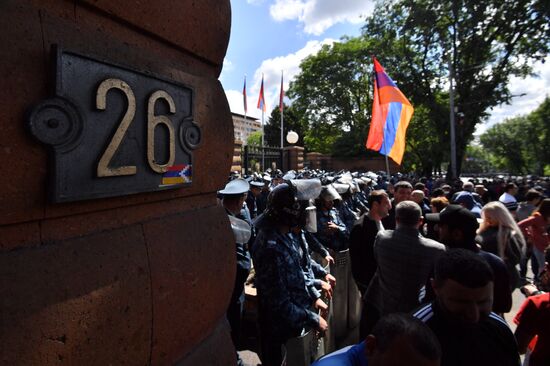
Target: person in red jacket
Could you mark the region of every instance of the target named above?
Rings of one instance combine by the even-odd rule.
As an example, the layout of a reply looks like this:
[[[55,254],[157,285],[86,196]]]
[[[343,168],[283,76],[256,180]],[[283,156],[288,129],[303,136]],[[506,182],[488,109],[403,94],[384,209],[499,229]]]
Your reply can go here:
[[[535,273],[535,278],[538,279],[538,276],[544,268],[544,251],[550,244],[550,237],[548,233],[548,229],[550,224],[550,199],[547,198],[542,201],[537,209],[533,213],[532,215],[518,224],[524,235],[533,245],[533,254],[539,265],[539,273]]]
[[[547,288],[550,284],[550,276],[548,276],[550,268],[550,248],[547,248],[545,254],[546,263],[541,276],[541,283],[538,289],[532,285],[525,286],[522,290],[528,297],[522,305],[514,320],[517,325],[515,335],[520,353],[527,353],[524,365],[535,366],[550,365],[550,293],[544,292],[541,288]],[[527,349],[529,345],[529,352]]]

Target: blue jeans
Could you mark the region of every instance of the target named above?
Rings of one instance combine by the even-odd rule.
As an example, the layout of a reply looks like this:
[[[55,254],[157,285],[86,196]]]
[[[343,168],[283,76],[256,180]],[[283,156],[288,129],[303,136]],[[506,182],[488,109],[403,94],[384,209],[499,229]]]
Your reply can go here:
[[[537,279],[538,277],[544,268],[545,266],[545,259],[544,252],[535,247],[533,247],[533,257],[536,261],[538,264],[538,273],[534,274]]]

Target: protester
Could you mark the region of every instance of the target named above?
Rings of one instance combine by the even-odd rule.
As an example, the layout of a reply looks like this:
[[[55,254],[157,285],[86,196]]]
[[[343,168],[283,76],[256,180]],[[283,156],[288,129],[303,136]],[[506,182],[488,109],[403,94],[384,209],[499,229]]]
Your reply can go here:
[[[547,233],[550,225],[550,199],[547,198],[542,201],[530,217],[522,221],[518,225],[524,234],[532,244],[533,255],[535,258],[538,265],[538,271],[536,271],[535,276],[537,279],[544,266],[544,251],[550,244],[550,235]]]
[[[410,200],[413,188],[409,182],[405,181],[399,181],[393,186],[394,192],[394,196],[392,202],[392,207],[390,211],[388,216],[382,220],[383,225],[385,229],[389,230],[393,230],[396,226],[395,217],[395,211],[397,204],[401,202],[406,200]]]
[[[458,180],[452,181],[453,191],[442,177],[427,179],[411,174],[399,174],[340,172],[307,169],[302,171],[272,172],[264,176],[264,182],[273,183],[271,195],[264,183],[257,182],[260,173],[248,178],[251,185],[247,203],[238,209],[245,192],[236,194],[238,199],[233,208],[230,195],[219,194],[221,204],[227,209],[233,227],[236,216],[248,220],[250,215],[257,217],[250,231],[251,237],[259,230],[258,238],[251,248],[256,274],[249,285],[257,288],[261,358],[264,365],[280,365],[283,355],[282,346],[292,338],[327,330],[327,321],[350,336],[356,323],[348,315],[328,316],[332,300],[337,302],[339,311],[356,311],[354,303],[347,304],[350,295],[347,290],[334,291],[334,278],[327,273],[326,264],[335,262],[329,254],[349,248],[350,263],[337,256],[339,270],[351,265],[351,273],[361,293],[363,306],[359,331],[365,341],[322,358],[318,365],[392,364],[391,353],[379,349],[377,341],[371,353],[368,342],[371,329],[376,334],[375,323],[386,314],[412,310],[422,303],[434,306],[432,318],[438,319],[435,329],[447,349],[458,354],[460,348],[468,350],[469,355],[460,355],[456,364],[510,364],[514,352],[501,351],[502,345],[509,343],[510,331],[487,323],[498,319],[479,310],[482,304],[473,304],[472,295],[486,291],[485,284],[469,288],[468,282],[452,297],[445,290],[456,290],[460,281],[453,278],[431,284],[430,279],[437,276],[433,266],[439,253],[444,253],[445,246],[418,236],[424,232],[419,206],[408,199],[414,198],[420,205],[427,202],[422,196],[432,196],[430,212],[424,207],[427,236],[443,243],[449,248],[464,248],[487,261],[493,273],[491,283],[493,302],[489,309],[501,314],[511,310],[513,288],[508,271],[516,266],[503,261],[513,261],[513,256],[506,252],[511,238],[517,241],[521,258],[521,239],[516,238],[520,230],[508,224],[513,220],[502,219],[491,211],[493,203],[484,208],[484,222],[479,237],[483,247],[493,251],[496,255],[480,250],[475,241],[478,222],[473,212],[479,204],[471,190],[480,180],[474,179],[463,184]],[[548,238],[546,233],[550,219],[540,207],[521,227],[527,237]],[[307,198],[315,200],[316,210],[305,210],[309,204],[302,193],[304,178],[320,178],[325,186],[322,190],[318,179],[318,190]],[[522,187],[518,200],[533,193],[526,187],[540,186],[541,191],[548,190],[548,182],[536,179],[530,180],[513,179]],[[430,195],[427,187],[445,187],[446,192],[462,205],[449,205],[442,188],[434,188]],[[494,348],[502,353],[502,360],[484,349],[477,358],[477,347]],[[373,192],[374,186],[387,188],[395,194],[393,201],[405,211],[392,206],[389,193],[382,190]],[[534,200],[519,204],[518,217],[530,209]],[[507,232],[502,259],[498,255],[501,247],[499,232]],[[477,308],[479,320],[467,323],[468,313]],[[483,180],[483,187],[497,187],[502,180]],[[395,364],[412,363],[413,357],[392,359]],[[352,214],[344,219],[334,206],[341,201],[340,209]],[[457,301],[467,308],[463,314],[452,305]],[[317,220],[304,221],[307,213],[317,213]],[[473,340],[465,340],[468,326],[472,330]],[[419,359],[420,364],[432,365],[435,360]],[[530,312],[526,311],[525,323],[532,324]],[[528,285],[523,288],[526,293],[533,291],[534,285]],[[364,212],[356,221],[354,214]],[[311,257],[311,249],[320,255]],[[483,191],[482,200],[490,195]],[[314,260],[326,259],[321,265]],[[350,230],[345,226],[355,222]],[[480,345],[471,346],[475,339]],[[443,366],[450,359],[444,357]],[[229,319],[233,329],[234,319]],[[267,210],[261,209],[262,201]],[[236,235],[237,249],[240,242]],[[434,242],[439,248],[431,248]],[[460,299],[468,293],[472,296]],[[434,288],[442,289],[438,294]]]
[[[369,212],[361,216],[352,229],[350,236],[350,255],[353,277],[362,295],[364,295],[371,280],[376,270],[377,265],[375,260],[373,251],[375,239],[379,231],[384,230],[381,220],[387,216],[392,206],[388,196],[386,192],[382,190],[376,190],[369,193],[368,200]]]
[[[496,313],[501,314],[509,312],[512,306],[512,292],[510,288],[508,271],[504,262],[501,258],[493,254],[479,249],[475,241],[478,224],[477,220],[473,214],[465,208],[458,205],[450,205],[440,213],[432,214],[426,216],[427,221],[435,223],[437,227],[438,240],[444,244],[449,248],[454,249],[460,248],[474,252],[487,261],[493,272],[493,304],[492,311]],[[427,286],[426,299],[431,301],[434,295],[431,286]]]
[[[532,215],[532,214],[543,199],[543,195],[538,191],[534,189],[529,189],[525,195],[525,201],[523,201],[518,204],[518,208],[516,212],[516,217],[517,221],[521,221],[527,218]]]
[[[425,203],[425,195],[423,191],[421,190],[413,190],[411,194],[411,200],[418,204],[420,207],[422,211],[423,216],[427,215],[426,214],[431,212],[431,210],[429,206]]]
[[[448,199],[444,196],[439,196],[431,199],[430,204],[431,213],[438,213],[445,209],[449,204]],[[435,226],[434,222],[429,220],[425,220],[425,237],[435,240],[439,240],[438,235],[435,230]],[[425,217],[429,217],[429,214],[426,214]]]
[[[517,200],[515,196],[518,192],[518,188],[516,184],[512,183],[508,183],[505,187],[504,192],[498,199],[514,216],[518,206]]]
[[[474,185],[472,182],[468,181],[469,182],[465,182],[462,186],[462,190],[457,192],[453,194],[451,201],[453,203],[460,204],[460,202],[457,202],[457,198],[462,194],[466,193],[470,195],[471,195],[474,200],[476,206],[480,207],[484,204],[482,199],[479,194],[474,191]]]
[[[360,332],[361,336],[366,336],[380,316],[397,312],[410,312],[419,305],[419,294],[421,289],[426,283],[437,259],[445,250],[444,245],[433,240],[422,237],[419,233],[419,228],[422,224],[422,217],[420,208],[414,201],[401,201],[395,210],[397,226],[395,230],[387,230],[379,232],[374,244],[374,254],[378,267],[365,295],[366,309],[371,310],[368,314],[364,311],[361,319]]]
[[[473,215],[477,218],[481,218],[481,208],[479,204],[478,204],[471,193],[467,191],[461,191],[455,198],[453,203],[458,204],[464,207],[470,211],[471,211]]]
[[[490,201],[490,197],[488,189],[482,184],[477,184],[479,185],[475,185],[475,191],[479,196],[481,198],[481,202],[482,206],[486,204]]]
[[[519,272],[516,267],[520,262],[524,254],[525,246],[525,240],[521,231],[508,209],[500,202],[490,202],[482,208],[482,215],[483,221],[478,231],[478,235],[477,239],[483,249],[498,256],[503,259],[507,267],[510,278],[510,285],[512,290],[519,287],[521,284]]]
[[[535,288],[528,292],[529,297],[525,300],[513,321],[517,324],[515,335],[520,353],[527,353],[524,365],[529,366],[545,366],[550,365],[550,293]],[[550,287],[550,247],[545,250],[545,266],[542,273],[544,273],[541,286],[547,289]],[[534,342],[533,346],[527,351],[528,346]]]
[[[525,201],[520,202],[516,214],[516,220],[519,222],[524,220],[531,216],[543,198],[542,194],[538,191],[534,189],[529,189],[525,195]],[[539,264],[533,254],[533,244],[529,237],[524,234],[526,241],[526,245],[525,254],[520,263],[520,276],[522,283],[527,283],[527,278],[528,263],[531,259],[533,273],[538,275]]]
[[[499,316],[491,311],[493,296],[493,274],[490,267],[484,259],[470,251],[462,249],[453,249],[442,255],[435,265],[435,275],[432,283],[436,297],[433,302],[420,308],[414,315],[429,326],[440,342],[442,349],[441,366],[485,366],[489,365],[510,366],[520,366],[520,360],[517,346],[514,336],[505,321]]]
[[[325,356],[311,366],[392,366],[402,365],[405,361],[407,366],[440,366],[441,349],[438,341],[429,328],[419,320],[404,314],[392,314],[381,319],[370,334],[361,342],[355,345],[346,347]]]

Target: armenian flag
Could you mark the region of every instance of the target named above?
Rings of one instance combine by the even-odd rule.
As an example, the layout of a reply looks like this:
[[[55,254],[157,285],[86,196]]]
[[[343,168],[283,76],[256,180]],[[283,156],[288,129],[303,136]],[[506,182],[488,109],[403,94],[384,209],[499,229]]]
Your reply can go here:
[[[262,74],[262,78],[260,92],[258,101],[257,106],[257,108],[263,110],[261,111],[266,112],[266,107],[264,93],[264,79]]]
[[[367,149],[378,151],[383,155],[388,156],[398,164],[401,164],[405,148],[405,143],[406,131],[410,120],[413,114],[414,109],[408,100],[402,93],[377,60],[373,56],[375,78],[374,79],[374,92],[371,123],[366,145]]]

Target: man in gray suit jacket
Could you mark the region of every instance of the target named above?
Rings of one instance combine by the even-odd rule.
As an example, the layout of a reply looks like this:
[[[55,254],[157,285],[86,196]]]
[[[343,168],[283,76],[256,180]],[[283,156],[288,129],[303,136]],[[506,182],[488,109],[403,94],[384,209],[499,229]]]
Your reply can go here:
[[[419,229],[423,222],[421,208],[414,201],[403,201],[396,206],[396,229],[379,232],[374,245],[374,254],[377,264],[377,270],[366,292],[364,301],[372,308],[378,310],[378,314],[371,310],[369,314],[363,314],[361,329],[361,334],[369,332],[379,318],[387,314],[398,312],[410,312],[420,305],[419,295],[427,281],[439,256],[445,251],[445,246],[439,242],[420,236]]]

